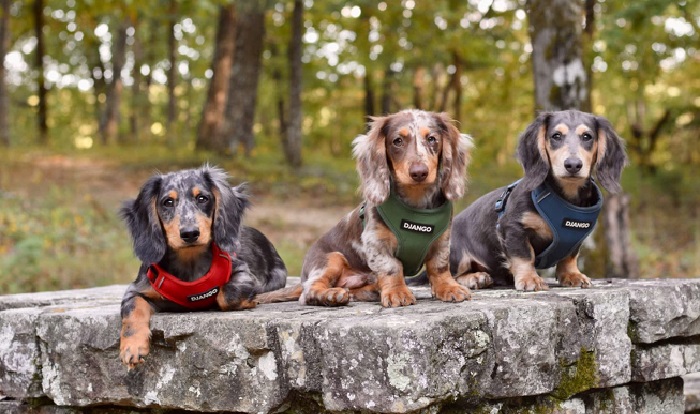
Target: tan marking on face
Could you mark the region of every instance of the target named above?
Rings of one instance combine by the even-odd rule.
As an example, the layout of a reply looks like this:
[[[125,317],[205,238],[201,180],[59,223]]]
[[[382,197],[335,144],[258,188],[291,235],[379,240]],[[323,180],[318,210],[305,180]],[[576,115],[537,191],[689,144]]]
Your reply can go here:
[[[172,249],[177,249],[183,246],[183,242],[180,236],[180,217],[176,214],[170,222],[165,222],[161,217],[161,222],[163,226],[165,233],[166,239],[168,244]]]
[[[538,236],[544,239],[553,239],[553,234],[550,227],[540,215],[532,212],[525,212],[520,220],[523,227],[530,229],[536,232]]]
[[[419,133],[421,137],[427,137],[430,133],[430,128],[424,126],[419,128]]]
[[[172,190],[168,192],[168,197],[172,198],[176,200],[178,199],[178,193],[174,190]]]
[[[597,148],[595,152],[596,154],[596,161],[598,162],[604,158],[606,152],[607,146],[607,135],[604,129],[598,129],[598,138],[596,141]]]
[[[196,220],[198,228],[200,233],[197,243],[208,244],[211,240],[211,233],[213,221],[213,218],[208,216],[202,211],[198,211],[196,214]]]
[[[407,127],[403,127],[399,129],[398,134],[402,136],[402,137],[406,137],[410,135],[410,132],[408,128]]]
[[[569,132],[569,127],[565,124],[557,124],[554,128],[555,131],[559,132],[563,135],[566,136]]]
[[[591,130],[588,126],[584,124],[581,124],[576,127],[575,131],[578,136],[580,136],[584,133],[587,132],[591,132]]]
[[[192,188],[192,196],[196,198],[197,196],[201,194],[201,189],[197,186],[196,186]]]

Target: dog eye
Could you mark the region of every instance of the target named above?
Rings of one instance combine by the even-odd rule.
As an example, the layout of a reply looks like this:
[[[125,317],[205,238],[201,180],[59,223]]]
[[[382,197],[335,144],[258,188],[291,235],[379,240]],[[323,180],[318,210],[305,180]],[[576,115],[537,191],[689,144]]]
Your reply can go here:
[[[437,141],[438,140],[436,136],[432,135],[431,135],[427,137],[427,140],[429,144],[435,144]]]
[[[584,133],[582,136],[582,140],[587,141],[589,141],[593,139],[592,135],[589,133]]]
[[[196,197],[197,202],[201,204],[203,204],[209,201],[209,198],[203,195],[200,195]]]
[[[164,200],[163,199],[162,205],[165,207],[174,207],[175,205],[175,201],[174,199],[169,197]]]
[[[393,145],[397,147],[402,147],[404,142],[403,139],[404,138],[398,137],[393,140]]]
[[[559,132],[555,132],[551,137],[552,139],[557,141],[562,139],[562,134]]]

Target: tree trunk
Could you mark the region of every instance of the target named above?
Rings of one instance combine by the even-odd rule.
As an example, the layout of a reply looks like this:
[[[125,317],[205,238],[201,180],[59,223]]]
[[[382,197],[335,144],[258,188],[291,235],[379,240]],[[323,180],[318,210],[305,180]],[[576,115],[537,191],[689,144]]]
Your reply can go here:
[[[585,14],[585,24],[583,30],[582,38],[585,73],[587,82],[587,91],[593,91],[593,74],[592,65],[595,54],[593,50],[593,45],[595,40],[594,36],[595,32],[595,6],[598,0],[584,0]],[[593,103],[592,102],[592,94],[588,92],[583,100],[582,100],[580,109],[587,112],[592,112]]]
[[[35,34],[37,41],[35,60],[35,64],[37,72],[38,108],[38,117],[39,143],[45,146],[48,142],[48,129],[47,116],[48,118],[47,102],[46,102],[48,91],[45,81],[44,68],[45,44],[43,33],[44,23],[44,0],[35,0],[33,10],[35,26]]]
[[[177,116],[177,99],[175,95],[177,68],[176,54],[177,42],[175,36],[174,30],[177,19],[177,0],[170,0],[169,5],[167,45],[167,50],[169,65],[167,72],[167,88],[168,96],[166,125],[167,141],[170,145],[174,145],[174,141],[176,137],[174,126]]]
[[[606,230],[605,234],[608,251],[609,261],[607,272],[607,277],[630,278],[635,278],[639,276],[639,272],[638,259],[631,246],[629,235],[629,196],[624,194],[611,195],[607,198],[604,213],[604,225]]]
[[[218,28],[212,65],[212,74],[207,95],[197,133],[196,149],[203,150],[226,151],[226,143],[221,140],[221,129],[223,121],[229,82],[234,58],[236,39],[236,12],[234,4],[220,7]]]
[[[107,91],[105,108],[100,126],[100,132],[103,145],[107,145],[119,139],[120,106],[123,89],[123,81],[121,76],[121,72],[124,66],[126,55],[126,30],[129,23],[125,20],[118,23],[114,39],[112,54],[112,79]]]
[[[419,109],[423,109],[423,101],[422,97],[424,89],[424,82],[425,70],[422,66],[418,66],[414,71],[413,78],[413,104],[414,108]]]
[[[302,161],[301,153],[302,143],[302,109],[301,105],[302,77],[302,42],[303,20],[303,0],[294,0],[294,8],[292,18],[292,35],[289,42],[288,51],[288,65],[290,69],[289,82],[289,88],[288,117],[284,139],[285,154],[288,164],[295,168],[301,167]]]
[[[140,29],[137,25],[137,20],[132,22],[134,29],[133,42],[132,49],[134,62],[134,66],[132,71],[133,83],[131,89],[131,105],[129,119],[130,136],[129,141],[140,142],[140,128],[139,119],[142,109],[146,105],[142,105],[143,94],[142,91],[142,75],[140,69],[144,61],[144,56],[142,44],[140,38]]]
[[[384,78],[382,84],[381,109],[381,114],[386,115],[392,113],[392,89],[393,77],[394,71],[389,67],[386,68]]]
[[[364,77],[365,101],[365,117],[363,122],[367,122],[370,116],[374,116],[376,114],[375,103],[375,97],[374,88],[370,72],[368,67]]]
[[[246,155],[250,154],[255,142],[253,131],[258,90],[259,76],[261,69],[265,32],[265,10],[255,2],[239,7],[239,20],[237,29],[235,57],[230,77],[225,120],[222,130],[224,140],[231,151],[235,153],[239,144],[242,144]]]
[[[535,110],[560,110],[574,108],[582,108],[582,103],[588,98],[589,90],[587,84],[586,73],[582,60],[582,45],[581,41],[582,21],[582,0],[528,0],[530,33],[533,50],[532,58],[535,86]]]
[[[9,115],[9,92],[6,83],[6,73],[4,65],[0,65],[0,146],[9,147],[11,142],[10,138]],[[0,58],[4,59],[9,50],[10,44],[10,10],[11,0],[0,0],[0,13],[3,13],[0,17]]]

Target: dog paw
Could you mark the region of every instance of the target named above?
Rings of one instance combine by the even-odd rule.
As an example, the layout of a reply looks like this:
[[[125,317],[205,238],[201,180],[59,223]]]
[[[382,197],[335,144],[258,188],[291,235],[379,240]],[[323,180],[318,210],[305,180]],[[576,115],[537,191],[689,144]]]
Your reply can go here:
[[[393,307],[413,305],[417,302],[413,293],[408,287],[404,286],[400,286],[389,289],[385,289],[381,291],[381,298],[382,306],[387,307]]]
[[[567,287],[577,287],[588,288],[592,286],[591,279],[579,272],[567,272],[562,274],[556,275],[561,285]]]
[[[122,363],[130,369],[137,367],[140,364],[144,362],[144,357],[150,353],[149,345],[148,341],[144,342],[140,342],[135,340],[122,339],[120,346],[120,358]]]
[[[452,284],[444,284],[437,286],[433,287],[433,296],[442,301],[449,302],[460,302],[471,299],[471,293],[468,288],[457,283]]]
[[[335,287],[317,291],[311,289],[306,296],[306,303],[310,305],[333,306],[339,306],[346,305],[350,299],[350,293],[346,288]]]
[[[489,287],[494,283],[490,275],[486,272],[475,272],[459,276],[455,279],[459,284],[473,290],[475,290]]]
[[[523,291],[538,291],[549,290],[549,288],[545,281],[538,275],[533,272],[532,274],[528,274],[524,276],[517,277],[515,281],[515,286],[516,290]]]

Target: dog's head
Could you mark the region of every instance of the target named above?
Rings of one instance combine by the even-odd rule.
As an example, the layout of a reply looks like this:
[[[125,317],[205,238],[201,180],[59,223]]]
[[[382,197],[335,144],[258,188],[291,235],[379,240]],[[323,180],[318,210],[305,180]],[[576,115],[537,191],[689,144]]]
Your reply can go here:
[[[567,110],[555,112],[542,112],[533,123],[529,125],[520,137],[517,154],[525,173],[523,184],[526,189],[531,191],[543,182],[550,174],[564,189],[577,188],[595,172],[599,181],[608,191],[615,193],[621,191],[620,182],[621,172],[627,161],[623,140],[618,136],[607,119],[577,110]]]
[[[463,195],[465,187],[465,170],[468,163],[472,144],[471,137],[460,133],[446,114],[414,110],[405,110],[385,117],[373,117],[369,134],[358,136],[353,142],[353,153],[357,161],[357,168],[361,181],[361,190],[364,198],[375,204],[381,204],[389,195],[392,181],[401,186],[422,189],[438,185],[447,199],[452,200],[459,198]]]
[[[184,254],[205,250],[213,240],[225,251],[232,251],[238,241],[238,236],[242,216],[249,203],[243,186],[231,187],[228,182],[226,173],[218,168],[206,166],[198,169],[184,170],[151,177],[142,187],[136,199],[125,202],[120,212],[132,236],[135,254],[145,263],[160,262],[168,248]]]

